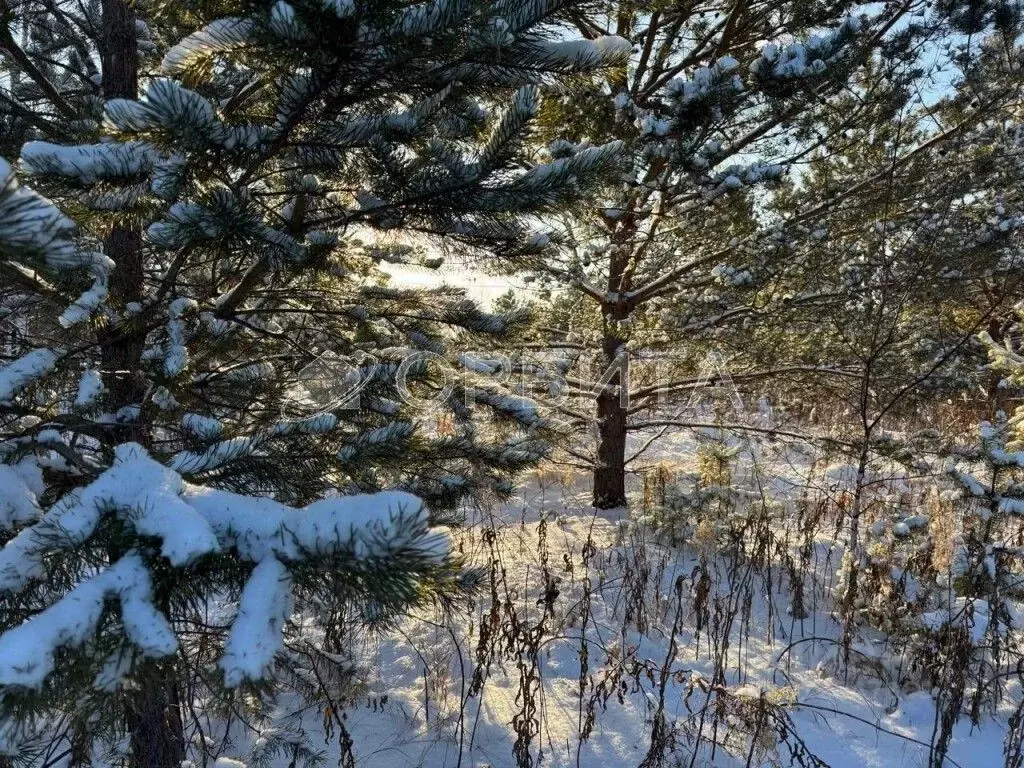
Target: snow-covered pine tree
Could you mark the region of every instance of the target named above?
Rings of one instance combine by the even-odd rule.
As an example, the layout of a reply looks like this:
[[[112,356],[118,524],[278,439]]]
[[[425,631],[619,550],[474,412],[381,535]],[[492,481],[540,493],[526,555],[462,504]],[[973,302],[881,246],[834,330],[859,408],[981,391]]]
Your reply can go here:
[[[897,460],[912,468],[922,459],[921,445],[896,439],[893,433],[914,434],[920,429],[921,417],[941,399],[962,397],[985,386],[979,330],[999,333],[1024,284],[1024,252],[1020,233],[1024,218],[1024,167],[1020,160],[1021,132],[1009,94],[1019,97],[1023,83],[999,36],[994,34],[973,55],[965,79],[948,88],[943,98],[928,107],[931,116],[923,122],[918,111],[904,110],[843,131],[844,144],[810,157],[798,183],[774,197],[772,208],[780,220],[789,220],[859,183],[864,190],[801,229],[785,246],[790,271],[773,281],[776,294],[796,300],[779,302],[766,317],[749,325],[741,344],[766,368],[793,372],[772,382],[777,393],[794,393],[800,402],[826,403],[848,416],[829,428],[840,431],[853,471],[843,595],[847,620],[852,621],[854,603],[862,598],[856,575],[868,563],[868,538],[860,521],[872,483],[868,477],[883,464]],[[832,133],[860,96],[838,98]],[[874,177],[885,182],[881,189],[863,181]],[[950,128],[936,133],[935,123]]]
[[[456,595],[466,581],[436,524],[467,494],[504,493],[514,472],[541,456],[543,419],[529,403],[508,393],[478,366],[447,387],[444,366],[470,338],[514,333],[522,313],[485,314],[452,288],[428,292],[390,287],[377,269],[381,260],[435,259],[422,242],[509,258],[552,251],[557,238],[532,229],[613,164],[619,147],[611,142],[539,163],[521,149],[543,84],[620,62],[628,46],[616,38],[579,42],[553,30],[573,4],[555,0],[423,3],[303,0],[191,7],[25,1],[5,6],[5,118],[21,132],[20,170],[52,203],[19,186],[5,163],[0,216],[5,331],[0,383],[0,593],[5,607],[0,638],[0,752],[30,759],[34,745],[67,739],[79,752],[124,742],[133,765],[178,767],[192,738],[181,718],[200,699],[248,687],[247,706],[274,692],[255,685],[296,662],[287,651],[303,616],[329,624],[344,617],[379,623],[419,600]],[[62,714],[75,732],[48,732]]]
[[[947,470],[958,490],[948,494],[950,515],[944,525],[928,525],[935,584],[922,584],[915,599],[926,608],[920,619],[927,631],[915,635],[923,645],[917,650],[922,666],[932,674],[938,708],[935,750],[941,760],[948,749],[955,723],[966,713],[976,725],[985,711],[994,711],[1008,697],[1005,669],[1013,665],[1020,652],[1012,599],[1017,587],[1022,550],[1018,545],[1024,508],[1024,486],[1020,483],[1024,454],[1020,452],[1019,433],[1008,422],[1002,411],[980,425],[978,439],[970,445],[954,447],[947,457]],[[1003,747],[1007,756],[1019,749],[1019,736],[1008,735]],[[1011,359],[996,353],[997,365],[1016,379],[1015,364],[1002,368]],[[898,535],[911,536],[913,528],[904,521]],[[908,522],[929,523],[927,515]],[[1018,703],[1016,718],[1023,709]]]
[[[628,66],[608,74],[588,93],[548,104],[542,116],[553,154],[613,136],[626,140],[632,166],[619,183],[604,190],[604,202],[567,222],[577,247],[558,259],[515,264],[554,291],[563,290],[598,310],[581,314],[577,342],[601,354],[601,372],[612,371],[594,398],[589,380],[581,393],[590,397],[592,413],[579,424],[596,424],[598,439],[594,455],[594,503],[603,507],[624,505],[627,434],[667,425],[688,400],[706,349],[724,337],[739,340],[738,330],[795,301],[822,307],[823,297],[791,289],[802,268],[793,258],[793,243],[810,251],[831,211],[881,197],[887,181],[886,169],[906,162],[906,152],[840,186],[781,217],[765,214],[765,200],[790,177],[798,181],[802,166],[817,153],[828,155],[850,143],[843,135],[898,120],[929,127],[930,147],[937,152],[946,127],[956,136],[961,126],[935,126],[932,106],[958,77],[970,77],[983,40],[995,29],[997,40],[1014,41],[1019,20],[1013,3],[938,3],[912,0],[874,5],[849,2],[713,3],[611,2],[575,18],[582,35],[618,34],[635,44]],[[1013,89],[989,92],[959,115],[964,125],[976,124],[1015,99]],[[652,358],[660,359],[660,380],[644,379],[643,367]],[[751,378],[770,376],[772,367],[750,367]],[[629,369],[628,398],[621,384]],[[578,409],[566,417],[580,423]],[[598,325],[584,325],[597,313]]]

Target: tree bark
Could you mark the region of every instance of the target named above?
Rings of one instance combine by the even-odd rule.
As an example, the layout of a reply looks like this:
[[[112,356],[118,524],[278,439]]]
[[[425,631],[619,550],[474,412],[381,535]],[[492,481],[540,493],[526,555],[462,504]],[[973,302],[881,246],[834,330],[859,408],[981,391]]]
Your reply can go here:
[[[599,428],[598,463],[594,470],[593,481],[593,505],[601,510],[626,506],[625,482],[626,411],[620,404],[617,396],[603,394],[598,398],[597,409]]]
[[[144,663],[147,667],[140,677],[141,684],[138,689],[128,693],[127,712],[127,723],[132,750],[132,768],[179,768],[185,757],[182,718],[178,707],[179,695],[175,679],[173,662],[161,662],[149,661]]]
[[[174,660],[161,662],[145,661],[140,672],[140,684],[124,694],[126,724],[130,737],[133,768],[179,768],[186,755]],[[128,331],[120,328],[99,338],[102,348],[102,374],[108,408],[115,413],[125,406],[140,406],[139,417],[112,430],[108,437],[111,444],[132,440],[148,446],[150,431],[141,408],[146,392],[146,383],[140,369],[145,342],[145,330]],[[102,65],[102,91],[105,99],[122,98],[135,99],[138,95],[138,61],[136,19],[133,7],[123,0],[102,0],[102,36],[100,53]],[[142,235],[138,225],[130,222],[117,222],[104,240],[104,252],[115,264],[109,280],[109,302],[122,311],[127,303],[141,301],[144,295],[144,256]]]
[[[850,652],[854,638],[856,601],[858,597],[860,572],[862,567],[860,536],[860,517],[863,510],[863,500],[871,437],[870,431],[866,431],[859,458],[854,495],[849,516],[850,522],[850,530],[848,546],[849,570],[846,576],[841,606],[843,624],[842,645],[844,667],[848,670]]]
[[[615,336],[606,336],[603,346],[603,356],[606,367],[601,376],[601,390],[597,397],[597,413],[599,436],[597,460],[593,475],[593,506],[602,510],[626,506],[625,479],[625,462],[627,425],[628,359],[618,356],[623,340]]]
[[[106,394],[107,409],[113,413],[126,406],[140,405],[140,412],[135,420],[112,427],[109,436],[111,443],[136,442],[148,447],[150,442],[149,430],[142,416],[141,408],[147,386],[140,369],[145,343],[145,331],[140,328],[133,330],[119,327],[112,333],[102,333],[100,340],[102,349],[101,374]],[[138,230],[123,224],[115,224],[104,241],[105,254],[115,262],[109,280],[109,300],[112,307],[123,311],[126,304],[141,301],[143,297],[142,237]]]
[[[133,8],[122,0],[102,0],[103,35],[101,47],[103,98],[136,98],[138,94],[138,64],[136,18]],[[144,331],[102,338],[102,376],[109,410],[116,413],[120,408],[141,403],[146,388],[139,371],[144,345]],[[143,296],[143,244],[140,229],[131,223],[116,223],[105,239],[105,253],[116,264],[110,277],[109,294],[112,306],[121,311],[127,303],[140,301]],[[147,444],[147,430],[140,422],[116,430],[112,438],[116,443],[130,440]]]

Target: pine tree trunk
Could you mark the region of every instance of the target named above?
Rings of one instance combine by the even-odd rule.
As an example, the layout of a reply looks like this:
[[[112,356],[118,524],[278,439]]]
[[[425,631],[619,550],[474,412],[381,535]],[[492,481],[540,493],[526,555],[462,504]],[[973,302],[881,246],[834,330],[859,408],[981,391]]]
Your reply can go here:
[[[102,0],[103,37],[101,50],[103,95],[105,99],[122,98],[136,99],[138,92],[138,64],[136,18],[133,8],[122,0]],[[144,331],[132,333],[122,330],[103,340],[102,375],[109,407],[115,413],[120,408],[141,403],[146,388],[139,373],[144,344]],[[127,303],[140,301],[143,295],[143,246],[141,234],[136,224],[119,223],[114,225],[105,240],[105,254],[116,263],[110,277],[109,291],[112,305],[120,311]],[[142,422],[126,426],[113,436],[116,442],[131,440],[147,444],[146,430]]]
[[[141,676],[139,688],[127,694],[127,723],[132,749],[132,768],[179,768],[185,758],[182,719],[178,706],[179,696],[173,673],[173,663],[163,662],[145,662],[148,666]]]
[[[613,394],[603,393],[597,399],[597,413],[599,424],[598,465],[594,468],[593,483],[593,506],[602,509],[626,506],[625,485],[626,417],[626,409],[621,405],[617,396]]]
[[[179,696],[173,662],[145,662],[140,685],[125,694],[126,723],[130,736],[133,768],[179,768],[185,756],[185,749]],[[132,6],[122,0],[102,0],[102,87],[104,99],[136,98],[138,94],[138,63],[136,17]],[[146,386],[140,371],[146,333],[141,328],[133,331],[116,330],[102,339],[102,374],[108,406],[114,412],[125,406],[142,405]],[[113,226],[104,243],[105,254],[115,263],[109,282],[110,303],[121,310],[130,302],[140,301],[144,295],[143,240],[138,226],[132,223],[119,223]],[[113,432],[109,438],[115,443],[131,440],[147,445],[150,433],[141,414],[137,420]]]
[[[855,612],[859,586],[858,582],[861,568],[860,518],[862,511],[865,482],[869,457],[870,433],[865,436],[859,459],[854,495],[849,516],[850,520],[850,531],[848,544],[849,566],[841,604],[843,624],[842,648],[844,664],[848,670],[850,651],[854,637],[855,623]]]
[[[625,481],[625,468],[627,409],[621,392],[628,388],[628,376],[624,377],[618,356],[619,349],[624,341],[611,335],[605,338],[603,345],[605,372],[615,371],[609,378],[602,375],[602,381],[606,382],[597,398],[597,412],[599,435],[597,459],[593,477],[593,504],[596,508],[607,509],[626,506]]]
[[[146,393],[146,384],[140,372],[146,332],[141,329],[127,329],[122,327],[102,338],[102,377],[108,410],[114,413],[126,406],[141,405]],[[139,302],[143,297],[142,238],[138,229],[117,223],[104,240],[105,253],[116,263],[109,279],[109,296],[111,305],[121,311],[130,302]],[[110,437],[113,443],[136,442],[149,447],[149,432],[141,412],[135,421],[123,423],[111,431]]]

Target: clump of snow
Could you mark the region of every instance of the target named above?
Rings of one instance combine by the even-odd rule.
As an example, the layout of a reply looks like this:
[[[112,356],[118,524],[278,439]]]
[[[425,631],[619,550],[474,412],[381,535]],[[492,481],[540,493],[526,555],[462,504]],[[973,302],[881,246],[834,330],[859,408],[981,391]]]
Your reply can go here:
[[[927,627],[933,630],[938,630],[945,626],[953,624],[966,627],[970,632],[971,638],[974,643],[980,642],[984,636],[989,626],[989,607],[987,602],[966,597],[956,597],[949,602],[948,606],[934,611],[927,612],[922,615],[922,623]]]
[[[198,306],[194,300],[186,298],[178,298],[171,302],[168,312],[167,334],[168,338],[164,364],[164,369],[168,376],[177,376],[184,370],[188,363],[188,357],[187,340],[188,334],[184,316]]]
[[[53,668],[54,654],[60,647],[79,647],[93,634],[102,614],[106,597],[120,598],[122,618],[126,634],[143,655],[157,657],[170,655],[177,650],[177,640],[168,622],[153,605],[149,572],[137,554],[129,553],[101,573],[80,584],[60,600],[25,623],[0,635],[0,685],[6,685],[40,688]]]
[[[41,512],[38,503],[38,497],[44,490],[41,468],[34,462],[27,459],[13,465],[0,464],[0,531],[8,530],[14,526],[34,520]]]
[[[6,366],[0,369],[0,403],[11,401],[18,392],[48,373],[53,369],[57,361],[56,353],[48,349],[41,348],[33,350]]]
[[[322,0],[323,6],[329,10],[333,10],[338,18],[345,18],[351,16],[355,11],[355,5],[354,0]]]
[[[542,422],[542,418],[538,412],[536,403],[529,398],[500,392],[494,392],[477,388],[466,388],[467,396],[479,403],[484,404],[526,426],[539,426]]]
[[[583,39],[559,41],[549,41],[538,45],[538,49],[545,61],[554,65],[590,68],[620,63],[632,52],[632,44],[627,40],[619,36],[609,35],[589,40]]]
[[[122,648],[117,651],[107,658],[101,670],[97,674],[93,682],[93,688],[98,691],[112,693],[118,690],[131,669],[134,655],[131,649]]]
[[[263,361],[249,364],[231,369],[224,374],[225,379],[236,382],[246,382],[257,381],[267,379],[273,376],[276,370],[272,362]]]
[[[81,408],[89,407],[95,403],[104,390],[104,387],[100,373],[95,369],[92,368],[84,370],[80,379],[75,400],[75,406]]]
[[[160,386],[155,389],[151,397],[154,404],[162,411],[173,411],[181,406],[165,386]]]
[[[364,450],[372,446],[378,446],[384,444],[405,441],[415,432],[415,426],[409,421],[393,421],[386,425],[361,433],[353,440],[338,451],[338,458],[342,461],[352,461]]]
[[[269,27],[271,31],[285,39],[301,39],[302,26],[298,22],[293,5],[282,0],[278,0],[271,8]]]
[[[260,562],[253,570],[242,592],[237,614],[228,636],[220,663],[227,687],[236,687],[244,681],[263,679],[283,642],[283,627],[291,612],[292,600],[291,577],[286,567],[275,557],[269,556]]]
[[[457,358],[459,363],[469,370],[484,374],[492,374],[502,369],[504,363],[500,360],[494,360],[482,358],[475,355],[467,354],[462,354]]]
[[[203,452],[183,451],[175,454],[170,461],[170,465],[173,470],[190,475],[197,474],[210,471],[225,464],[251,454],[261,441],[254,437],[240,436],[219,441],[211,445]]]

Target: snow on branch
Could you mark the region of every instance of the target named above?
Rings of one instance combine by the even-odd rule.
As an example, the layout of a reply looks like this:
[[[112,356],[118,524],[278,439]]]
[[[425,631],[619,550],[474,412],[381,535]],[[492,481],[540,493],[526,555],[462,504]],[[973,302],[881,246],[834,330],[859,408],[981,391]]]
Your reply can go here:
[[[430,533],[428,511],[419,498],[399,490],[323,499],[301,509],[291,508],[270,499],[249,497],[199,486],[185,486],[184,497],[204,518],[226,548],[234,548],[242,559],[256,562],[273,555],[286,561],[300,562],[315,557],[342,555],[357,561],[386,560],[398,553],[433,563],[441,563],[448,553],[448,541],[443,535]]]
[[[61,647],[77,647],[85,643],[95,632],[108,597],[120,598],[122,619],[126,635],[146,657],[164,657],[177,650],[177,640],[167,620],[153,605],[150,574],[138,554],[129,553],[106,570],[78,585],[60,600],[25,623],[0,635],[0,684],[39,688],[53,669],[55,652]]]
[[[402,11],[397,20],[392,24],[391,34],[412,37],[420,37],[450,29],[455,26],[460,18],[468,14],[472,9],[471,4],[460,0],[435,0],[431,2],[412,5]]]
[[[147,175],[152,169],[157,156],[153,146],[143,142],[111,142],[89,145],[65,146],[42,141],[30,141],[21,148],[21,160],[26,171],[33,174],[58,176],[88,186],[107,180],[128,179]]]
[[[11,167],[6,161],[0,158],[0,255],[7,257],[38,256],[45,258],[49,264],[61,264],[74,260],[75,246],[68,236],[76,225],[45,198],[18,184]]]
[[[588,70],[625,64],[632,51],[632,46],[628,40],[617,36],[602,36],[592,40],[579,39],[564,41],[540,41],[531,46],[531,51],[537,58],[537,62],[547,67],[570,71]]]
[[[200,60],[241,47],[250,40],[250,36],[254,26],[252,20],[235,17],[227,17],[214,21],[203,28],[185,37],[165,54],[161,65],[164,72],[171,75],[183,73],[197,64]]]
[[[220,663],[225,675],[225,682],[228,687],[235,687],[245,680],[261,680],[283,643],[283,628],[292,608],[292,580],[288,569],[276,558],[271,556],[261,561],[253,570],[242,592],[237,613],[228,636]]]
[[[0,368],[0,403],[10,402],[17,393],[51,371],[57,363],[57,355],[52,350],[42,348],[33,350],[6,366]]]
[[[112,99],[106,103],[104,113],[106,120],[118,130],[135,133],[160,133],[177,140],[180,145],[197,149],[208,148],[212,145],[227,149],[256,147],[269,137],[269,129],[253,125],[236,126],[224,124],[211,102],[195,91],[187,89],[170,79],[157,79],[150,84],[143,100]],[[129,142],[128,144],[115,146],[128,146],[140,142]]]
[[[41,471],[35,463],[27,459],[13,465],[0,464],[0,531],[5,531],[16,525],[26,523],[36,518],[40,513],[37,497],[45,491]]]
[[[345,555],[355,561],[388,558],[397,554],[432,563],[441,563],[449,551],[446,538],[429,530],[429,513],[421,500],[411,494],[395,491],[324,499],[299,510],[267,498],[256,498],[184,483],[179,474],[155,461],[138,444],[124,444],[117,447],[115,463],[86,487],[64,497],[34,525],[23,530],[0,551],[0,592],[17,590],[45,576],[45,557],[56,548],[69,549],[87,542],[106,513],[113,513],[134,527],[139,534],[161,540],[160,553],[175,567],[184,567],[204,555],[234,549],[242,559],[257,563],[272,554],[288,562],[300,562],[315,556]]]
[[[595,173],[610,166],[621,152],[623,147],[623,141],[616,140],[601,145],[585,148],[568,157],[560,157],[546,163],[536,165],[503,189],[495,190],[507,196],[511,191],[520,196],[530,194],[541,196],[551,193],[562,192],[569,180]]]
[[[70,549],[87,541],[106,512],[113,511],[132,524],[140,534],[157,537],[162,540],[161,553],[175,566],[182,566],[218,549],[219,543],[201,516],[181,499],[182,483],[180,476],[151,459],[139,445],[128,444],[117,447],[115,464],[87,486],[67,495],[51,508],[34,526],[24,529],[0,551],[0,592],[17,590],[45,576],[44,556],[55,548]]]
[[[106,514],[115,514],[143,537],[159,541],[159,553],[173,567],[185,567],[200,557],[220,552],[256,565],[242,591],[237,616],[226,643],[221,664],[229,687],[263,677],[282,643],[282,630],[292,605],[292,570],[307,561],[337,556],[334,571],[386,568],[427,568],[444,563],[450,550],[446,536],[431,531],[428,510],[419,498],[407,492],[395,491],[324,499],[298,510],[265,497],[252,497],[188,484],[175,472],[153,460],[139,444],[124,444],[116,448],[114,465],[87,486],[68,495],[0,549],[0,593],[15,591],[47,576],[46,564],[55,553],[86,544]],[[167,621],[152,603],[150,574],[139,552],[131,552],[106,569],[80,583],[54,604],[20,626],[0,635],[0,684],[39,687],[53,668],[54,653],[60,646],[80,647],[96,632],[108,597],[119,598],[124,636],[146,656],[157,657],[174,653],[178,643]],[[17,497],[1,512],[15,522],[35,518],[39,511],[33,493],[20,481]],[[14,468],[0,465],[0,479],[18,474]]]
[[[93,285],[81,294],[58,318],[60,324],[66,328],[80,323],[90,318],[97,310],[107,295],[109,273],[115,266],[113,261],[102,253],[91,253],[86,255],[90,260],[90,270],[93,276]]]
[[[172,469],[185,475],[194,475],[210,471],[235,460],[252,455],[270,440],[287,435],[300,434],[325,434],[336,428],[338,423],[337,417],[327,411],[299,419],[279,421],[268,429],[254,435],[229,438],[212,443],[203,452],[181,451],[170,458],[169,465]]]
[[[531,119],[536,115],[539,105],[539,90],[533,86],[524,86],[517,91],[509,109],[505,111],[480,152],[477,167],[485,172],[497,165],[504,155],[510,152],[515,141],[521,137]]]
[[[87,369],[82,374],[80,378],[74,405],[79,408],[87,408],[93,405],[104,391],[104,387],[100,372],[95,369]]]
[[[760,56],[751,63],[750,70],[753,75],[764,80],[791,80],[820,75],[832,64],[839,60],[847,50],[850,44],[861,30],[861,21],[859,16],[848,16],[836,30],[824,34],[812,35],[804,42],[794,42],[786,44],[768,43],[761,48]]]

